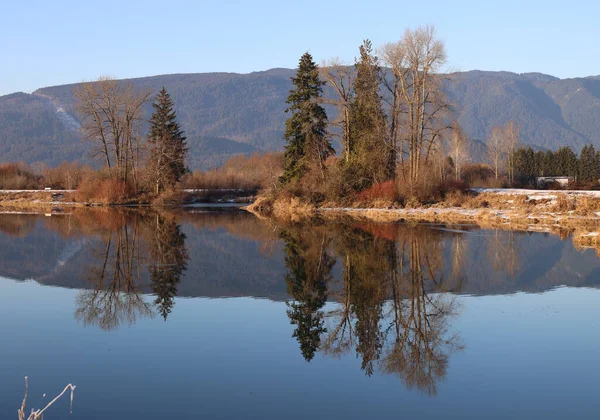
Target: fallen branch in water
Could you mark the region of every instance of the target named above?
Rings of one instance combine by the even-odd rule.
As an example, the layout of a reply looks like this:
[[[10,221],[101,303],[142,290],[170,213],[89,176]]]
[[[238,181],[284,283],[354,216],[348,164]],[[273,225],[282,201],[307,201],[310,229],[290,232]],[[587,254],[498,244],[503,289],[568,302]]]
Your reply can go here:
[[[72,408],[75,386],[71,384],[69,384],[64,388],[62,392],[46,405],[43,409],[33,410],[30,415],[26,419],[25,414],[26,403],[28,392],[28,377],[25,377],[25,393],[23,401],[21,407],[18,411],[18,420],[38,420],[42,418],[43,413],[59,399],[69,390],[71,391],[70,404],[71,402],[71,411],[72,413]]]

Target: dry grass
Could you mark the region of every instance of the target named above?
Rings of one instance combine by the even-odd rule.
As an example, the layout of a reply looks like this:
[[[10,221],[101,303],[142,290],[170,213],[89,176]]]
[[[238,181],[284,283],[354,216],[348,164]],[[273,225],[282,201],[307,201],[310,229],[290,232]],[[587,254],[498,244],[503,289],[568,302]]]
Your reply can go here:
[[[80,183],[75,196],[76,200],[81,202],[111,204],[125,203],[134,195],[133,190],[127,182],[113,178],[106,178],[101,175],[93,174],[84,178]]]
[[[315,214],[315,207],[309,203],[303,202],[300,198],[294,197],[286,199],[277,199],[273,204],[273,214],[276,218],[293,222],[314,218]]]
[[[585,216],[597,216],[600,211],[600,199],[598,198],[584,196],[582,197],[578,197],[577,202],[575,208],[575,212],[580,215]]]
[[[259,198],[251,205],[244,208],[260,217],[273,217],[276,219],[288,222],[296,222],[314,218],[317,212],[316,207],[309,203],[305,202],[301,199],[297,197],[291,197],[287,196],[274,198],[271,196],[264,196]]]
[[[567,197],[565,194],[558,194],[555,200],[553,205],[552,210],[556,212],[565,212],[574,211],[576,207],[576,203],[575,199]]]
[[[67,385],[60,394],[59,394],[42,409],[32,409],[30,414],[27,418],[25,413],[28,394],[28,379],[29,378],[25,377],[25,394],[21,406],[17,411],[19,420],[43,420],[45,412],[57,401],[66,393],[70,391],[71,414],[75,388],[75,386],[71,384]]]
[[[169,189],[163,192],[157,197],[152,201],[152,204],[158,206],[177,206],[189,201],[190,197],[190,194],[180,190]]]

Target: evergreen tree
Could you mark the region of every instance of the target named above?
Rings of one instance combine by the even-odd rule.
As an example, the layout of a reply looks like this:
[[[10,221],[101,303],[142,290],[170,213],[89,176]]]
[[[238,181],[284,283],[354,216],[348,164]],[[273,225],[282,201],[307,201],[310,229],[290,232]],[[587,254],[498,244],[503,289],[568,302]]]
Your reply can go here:
[[[576,176],[578,171],[578,161],[577,157],[570,147],[560,147],[554,155],[554,171],[556,176]]]
[[[300,59],[296,76],[292,78],[293,87],[290,91],[286,103],[290,106],[285,110],[292,115],[287,119],[284,137],[287,143],[285,147],[284,160],[284,173],[280,179],[284,183],[299,179],[311,168],[323,169],[324,160],[334,152],[328,139],[326,131],[327,125],[327,113],[321,105],[322,86],[326,83],[320,80],[318,69],[310,54],[306,52]]]
[[[545,154],[542,150],[535,152],[534,159],[534,172],[536,177],[540,176],[544,176],[545,166]]]
[[[596,152],[594,146],[590,144],[583,147],[580,154],[579,163],[579,179],[584,182],[592,182],[597,181],[599,176],[598,171],[599,170],[597,160]]]
[[[515,170],[517,174],[521,181],[527,183],[532,181],[536,175],[536,169],[535,154],[532,148],[528,147],[529,148],[521,148],[517,149],[514,153],[514,160]]]
[[[360,58],[355,62],[356,76],[353,83],[354,97],[350,107],[350,155],[348,173],[352,179],[352,183],[355,189],[360,190],[368,187],[377,182],[385,181],[393,176],[393,168],[389,167],[388,163],[390,151],[385,140],[385,118],[379,88],[381,81],[381,73],[377,58],[373,53],[371,41],[365,40],[360,47]]]
[[[556,173],[556,165],[554,153],[550,150],[547,150],[544,156],[543,176],[554,176]]]
[[[176,120],[176,114],[173,103],[164,86],[157,96],[153,105],[154,111],[151,118],[148,139],[150,146],[148,167],[154,192],[158,194],[167,188],[175,185],[186,172],[185,160],[188,149],[185,136]]]

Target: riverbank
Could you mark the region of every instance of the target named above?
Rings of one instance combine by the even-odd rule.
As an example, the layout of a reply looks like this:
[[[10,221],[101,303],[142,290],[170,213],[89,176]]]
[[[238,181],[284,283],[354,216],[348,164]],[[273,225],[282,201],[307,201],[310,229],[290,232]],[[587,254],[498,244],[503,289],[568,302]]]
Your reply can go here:
[[[42,211],[50,211],[57,208],[67,208],[101,206],[147,206],[170,207],[174,206],[191,205],[199,203],[241,203],[246,204],[254,202],[256,191],[252,190],[230,189],[185,189],[175,191],[167,197],[161,197],[154,199],[146,195],[141,195],[125,199],[118,202],[104,202],[80,201],[76,190],[0,190],[0,210],[4,211],[30,209],[34,209]]]
[[[479,189],[464,193],[450,194],[441,202],[410,207],[403,207],[394,203],[388,203],[384,206],[354,206],[342,207],[327,205],[320,207],[311,206],[295,198],[275,199],[260,197],[246,209],[262,217],[271,217],[292,222],[297,222],[317,218],[328,220],[350,218],[357,220],[387,223],[392,222],[473,224],[485,228],[525,231],[552,232],[562,235],[573,234],[582,246],[598,247],[600,241],[600,191],[552,191],[505,189]]]

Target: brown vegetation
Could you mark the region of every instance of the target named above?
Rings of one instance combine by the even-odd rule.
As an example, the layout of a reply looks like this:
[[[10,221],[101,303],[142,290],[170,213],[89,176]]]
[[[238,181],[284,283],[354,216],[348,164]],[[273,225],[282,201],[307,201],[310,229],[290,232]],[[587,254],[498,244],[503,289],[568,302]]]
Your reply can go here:
[[[23,163],[4,163],[0,165],[0,189],[35,189],[39,187],[41,177],[33,173],[33,172],[28,166]]]
[[[280,153],[271,152],[260,155],[256,153],[249,156],[241,155],[230,158],[220,167],[206,171],[196,171],[185,176],[180,186],[185,189],[238,189],[251,190],[264,189],[274,187],[283,170],[283,155]]]
[[[89,203],[96,203],[109,204],[124,203],[133,196],[133,188],[125,181],[108,176],[104,176],[100,172],[96,174],[90,174],[83,178],[79,185],[74,197],[78,201]]]

